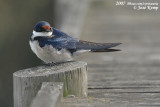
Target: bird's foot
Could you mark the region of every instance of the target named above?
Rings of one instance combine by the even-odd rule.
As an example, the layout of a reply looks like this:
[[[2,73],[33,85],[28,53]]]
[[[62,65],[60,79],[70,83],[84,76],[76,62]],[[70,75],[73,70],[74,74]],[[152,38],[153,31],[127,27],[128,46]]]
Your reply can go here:
[[[73,60],[74,61],[70,61],[60,62],[56,62],[48,63],[44,63],[44,65],[49,66],[53,66],[66,63],[73,62],[75,61]]]
[[[44,63],[45,66],[55,66],[57,64],[55,63],[51,62],[53,63]]]

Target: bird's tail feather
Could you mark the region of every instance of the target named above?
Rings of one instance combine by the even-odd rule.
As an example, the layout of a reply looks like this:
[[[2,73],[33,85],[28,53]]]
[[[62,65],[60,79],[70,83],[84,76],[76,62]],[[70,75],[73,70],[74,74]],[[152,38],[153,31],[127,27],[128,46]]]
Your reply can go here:
[[[79,41],[76,45],[78,49],[92,50],[90,51],[93,52],[108,52],[121,51],[118,49],[111,49],[111,48],[119,45],[122,43],[98,43],[83,41]]]
[[[91,50],[91,52],[111,52],[120,51],[122,50],[116,49],[102,49],[100,50]]]

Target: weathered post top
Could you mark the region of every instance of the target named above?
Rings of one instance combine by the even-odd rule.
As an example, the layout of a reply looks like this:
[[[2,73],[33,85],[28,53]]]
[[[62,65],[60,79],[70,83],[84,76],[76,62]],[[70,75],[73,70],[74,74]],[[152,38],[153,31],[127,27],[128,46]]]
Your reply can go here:
[[[64,84],[63,93],[64,96],[70,95],[74,95],[78,97],[86,97],[87,95],[88,86],[87,81],[87,63],[83,62],[73,61],[74,62],[69,62],[58,64],[53,66],[49,66],[45,65],[31,68],[18,71],[13,74],[14,90],[14,107],[29,107],[32,101],[36,95],[40,88],[43,82],[61,82]]]
[[[31,77],[36,76],[34,77],[39,76],[49,75],[53,73],[59,73],[64,72],[69,70],[78,69],[78,68],[80,69],[82,67],[87,66],[87,63],[85,62],[77,61],[79,62],[75,61],[71,61],[71,62],[62,63],[53,65],[49,66],[51,65],[44,65],[31,68],[20,70],[14,73],[13,72],[13,76],[22,77]]]

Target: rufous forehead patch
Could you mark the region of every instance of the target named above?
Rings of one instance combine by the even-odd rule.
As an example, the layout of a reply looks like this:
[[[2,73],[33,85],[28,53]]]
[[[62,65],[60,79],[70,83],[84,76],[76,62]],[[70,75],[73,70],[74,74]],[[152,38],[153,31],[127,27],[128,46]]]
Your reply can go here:
[[[50,30],[50,26],[45,25],[41,27],[43,28],[44,29]]]

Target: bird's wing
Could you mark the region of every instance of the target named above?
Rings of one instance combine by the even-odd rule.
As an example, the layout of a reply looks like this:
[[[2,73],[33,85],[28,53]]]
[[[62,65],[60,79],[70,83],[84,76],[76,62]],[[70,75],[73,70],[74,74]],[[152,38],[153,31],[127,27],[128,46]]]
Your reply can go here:
[[[79,42],[76,42],[75,46],[76,44],[76,49],[79,50],[83,50],[81,49],[85,50],[89,50],[93,52],[107,52],[116,51],[120,51],[117,49],[109,49],[111,48],[121,44],[122,43],[97,43],[85,41],[81,41],[81,39]]]
[[[97,43],[85,41],[77,40],[68,35],[61,31],[57,29],[53,28],[52,27],[53,31],[53,35],[55,35],[51,38],[46,38],[44,37],[43,39],[39,40],[39,43],[41,47],[45,46],[47,43],[47,45],[51,45],[55,48],[59,50],[64,49],[66,49],[72,53],[80,50],[89,50],[93,52],[105,52],[120,51],[116,49],[108,49],[114,47],[121,44],[122,43]]]
[[[46,44],[49,45],[50,45],[57,49],[57,50],[66,49],[72,53],[77,51],[84,50],[88,50],[92,52],[105,52],[120,51],[117,49],[109,49],[111,48],[121,44],[122,43],[97,43],[85,41],[77,40],[73,39],[69,39],[65,37],[60,37],[58,38],[54,37],[52,38],[44,38],[40,40],[39,41],[39,45],[42,47],[46,45]]]
[[[75,51],[76,47],[76,44],[75,46],[76,42],[77,42],[79,41],[71,38],[63,37],[64,36],[60,37],[55,37],[57,36],[50,38],[45,37],[41,38],[38,40],[39,42],[40,47],[44,47],[46,45],[51,45],[52,47],[57,49],[58,50],[65,49],[70,50],[74,49]]]
[[[70,36],[63,32],[57,29],[53,28],[52,27],[53,31],[53,35],[55,35],[55,37],[59,38],[63,38],[63,39],[67,38],[67,41],[65,45],[62,45],[66,47],[64,48],[69,48],[67,49],[73,52],[79,50],[91,50],[93,52],[105,52],[116,51],[120,51],[117,49],[108,49],[114,47],[121,44],[122,43],[97,43],[85,41],[78,41],[74,39]]]
[[[121,44],[122,43],[97,43],[93,42],[83,41],[80,40],[80,41],[76,43],[76,47],[79,49],[91,49],[95,50],[102,49],[106,49],[114,47]]]
[[[56,47],[60,48],[60,49],[64,48],[71,52],[72,53],[77,51],[86,50],[93,52],[106,52],[121,51],[118,49],[109,49],[111,48],[121,44],[122,43],[97,43],[85,41],[77,40],[71,39],[73,40],[68,40],[62,41],[57,43]],[[53,46],[55,47],[55,45]]]

